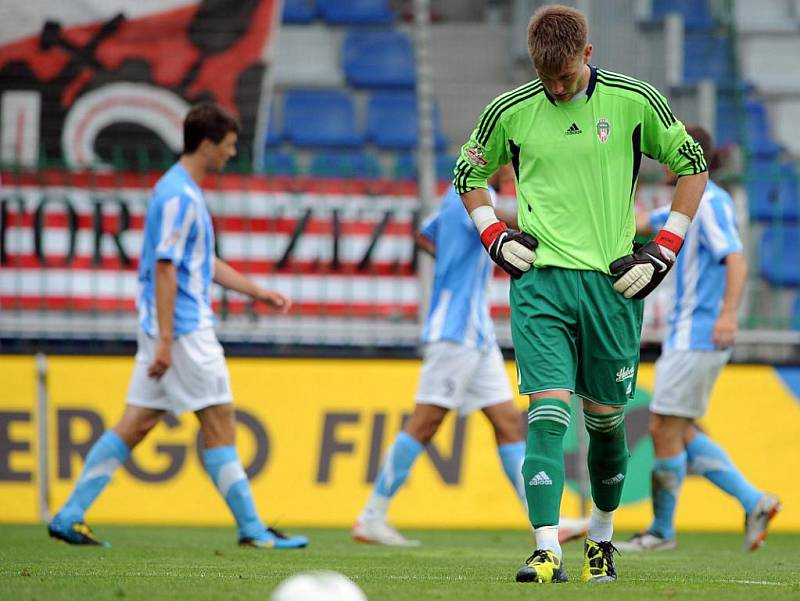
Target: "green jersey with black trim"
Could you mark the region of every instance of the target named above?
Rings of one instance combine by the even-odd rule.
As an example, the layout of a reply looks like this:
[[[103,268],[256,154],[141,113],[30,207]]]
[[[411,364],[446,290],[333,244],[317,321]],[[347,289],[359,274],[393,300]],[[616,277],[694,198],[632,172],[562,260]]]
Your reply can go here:
[[[455,169],[454,184],[459,194],[487,186],[487,179],[501,164],[512,162],[517,180],[518,218],[520,229],[535,236],[539,242],[535,266],[590,270],[608,273],[612,261],[631,252],[635,228],[634,197],[642,153],[666,165],[678,176],[701,173],[707,169],[702,149],[687,133],[683,124],[674,117],[664,97],[649,84],[626,76],[592,67],[586,95],[565,103],[555,102],[538,79],[500,96],[484,110],[470,139],[463,147]]]

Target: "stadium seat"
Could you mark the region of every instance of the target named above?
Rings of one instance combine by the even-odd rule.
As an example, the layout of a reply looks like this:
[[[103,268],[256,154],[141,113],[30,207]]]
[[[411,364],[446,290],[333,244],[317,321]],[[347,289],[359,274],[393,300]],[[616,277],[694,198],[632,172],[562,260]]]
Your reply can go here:
[[[773,285],[791,287],[800,286],[800,236],[800,225],[784,225],[767,226],[762,237],[759,256],[759,270],[761,275]]]
[[[717,96],[716,129],[714,137],[714,142],[717,147],[723,147],[732,144],[742,144],[744,129],[743,107],[734,92],[730,90],[718,90]]]
[[[288,24],[307,24],[313,21],[317,15],[317,8],[314,0],[284,0],[282,18],[283,23]]]
[[[276,103],[272,102],[269,113],[268,129],[267,130],[265,140],[265,146],[270,147],[279,145],[284,140],[284,132],[277,117]]]
[[[746,137],[747,149],[754,155],[761,158],[775,157],[781,152],[782,148],[772,140],[766,107],[760,102],[756,100],[747,100],[745,104],[746,130]]]
[[[395,15],[391,8],[388,0],[318,0],[319,11],[324,20],[330,24],[339,25],[384,25],[391,24],[394,20]]]
[[[367,111],[367,138],[381,148],[396,150],[408,150],[416,147],[418,140],[416,95],[411,92],[374,92],[369,99]],[[438,150],[447,147],[447,141],[441,130],[439,120],[438,107],[434,107],[435,146]]]
[[[268,150],[265,154],[262,172],[269,175],[278,176],[296,176],[298,171],[296,158],[294,154],[286,151]]]
[[[330,91],[293,90],[286,93],[284,109],[284,129],[286,137],[298,147],[338,147],[347,148],[361,146],[364,141],[363,135],[356,131],[355,106],[351,97],[344,92]]]
[[[370,88],[413,88],[416,80],[413,48],[410,40],[404,33],[393,31],[351,31],[346,36],[343,48],[343,65],[347,82],[355,87]]]
[[[310,166],[310,175],[319,178],[348,178],[377,179],[382,176],[381,166],[375,156],[362,151],[345,151],[339,152],[323,151],[315,154],[312,158]]]
[[[693,84],[704,79],[711,79],[720,87],[724,87],[735,81],[733,63],[733,56],[729,39],[715,35],[710,35],[703,33],[687,33],[684,40],[684,83]]]
[[[687,31],[707,31],[711,30],[716,26],[711,12],[709,0],[652,0],[652,14],[653,18],[660,19],[669,13],[674,12],[680,13],[684,20],[684,25]]]
[[[798,191],[798,178],[793,166],[789,164],[780,164],[774,160],[753,160],[749,166],[747,178],[747,188],[749,211],[752,219],[765,222],[795,222],[800,220],[800,197]]]
[[[792,326],[794,330],[800,330],[800,294],[798,294],[793,305],[792,322]]]
[[[394,179],[402,181],[415,180],[417,176],[416,158],[413,153],[402,153],[397,156],[394,164],[393,173]],[[436,155],[436,176],[439,181],[447,181],[452,180],[456,158],[452,155]]]

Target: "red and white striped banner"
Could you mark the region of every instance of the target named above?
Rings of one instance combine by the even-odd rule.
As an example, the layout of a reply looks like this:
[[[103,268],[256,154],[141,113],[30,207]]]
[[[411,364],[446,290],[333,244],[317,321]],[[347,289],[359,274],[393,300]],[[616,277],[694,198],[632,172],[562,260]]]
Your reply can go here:
[[[259,177],[246,178],[222,176],[205,195],[215,223],[219,255],[242,272],[252,275],[261,283],[290,295],[297,314],[361,318],[372,317],[416,318],[419,302],[413,234],[420,220],[418,199],[412,194],[347,194],[344,185],[306,186],[307,192],[288,192]],[[0,217],[0,304],[3,310],[97,312],[133,311],[137,285],[137,270],[145,211],[154,178],[120,174],[90,177],[87,173],[69,176],[53,172],[36,178],[2,174]],[[494,315],[508,314],[507,277],[497,272],[491,288]],[[224,309],[235,314],[248,308],[239,296],[229,299]],[[218,309],[222,298],[216,289]]]

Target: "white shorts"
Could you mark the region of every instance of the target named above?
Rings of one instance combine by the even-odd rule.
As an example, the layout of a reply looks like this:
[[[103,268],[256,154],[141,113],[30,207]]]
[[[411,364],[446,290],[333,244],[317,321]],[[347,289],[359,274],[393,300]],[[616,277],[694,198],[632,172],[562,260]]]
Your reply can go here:
[[[513,394],[509,384],[502,354],[496,345],[490,349],[483,351],[452,342],[441,341],[427,344],[423,353],[423,365],[416,397],[417,403],[430,404],[450,409],[457,409],[460,415],[465,415],[475,410],[512,400]]]
[[[706,412],[711,392],[721,370],[730,358],[732,350],[720,351],[673,351],[662,354],[656,363],[655,380],[655,392],[650,404],[651,412],[662,415],[696,418],[702,417]]]
[[[158,341],[140,330],[138,334],[138,348],[135,359],[135,365],[128,391],[127,404],[137,406],[170,411],[176,416],[188,411],[194,412],[210,406],[232,402],[228,370],[224,356],[224,352],[212,328],[204,328],[178,337],[172,344],[172,363],[160,381],[152,378],[146,373],[152,363]]]

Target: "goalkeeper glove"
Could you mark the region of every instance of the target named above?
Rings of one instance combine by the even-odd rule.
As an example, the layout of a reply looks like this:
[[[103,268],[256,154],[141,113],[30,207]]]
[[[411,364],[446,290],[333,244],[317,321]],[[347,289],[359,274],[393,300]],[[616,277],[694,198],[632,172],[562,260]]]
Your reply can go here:
[[[535,250],[539,243],[532,235],[509,228],[497,219],[491,207],[484,205],[473,210],[470,216],[478,229],[483,244],[493,261],[513,278],[518,279],[530,269],[536,258]]]
[[[675,263],[677,254],[683,243],[683,237],[673,230],[678,229],[684,236],[689,224],[689,218],[681,214],[672,212],[664,228],[656,236],[653,240],[641,246],[635,246],[632,254],[620,258],[611,263],[609,267],[612,276],[617,278],[614,286],[615,290],[627,298],[643,299],[658,286]],[[678,215],[676,219],[681,222],[678,227],[667,229],[671,224],[672,215]],[[684,219],[686,227],[681,227]]]

